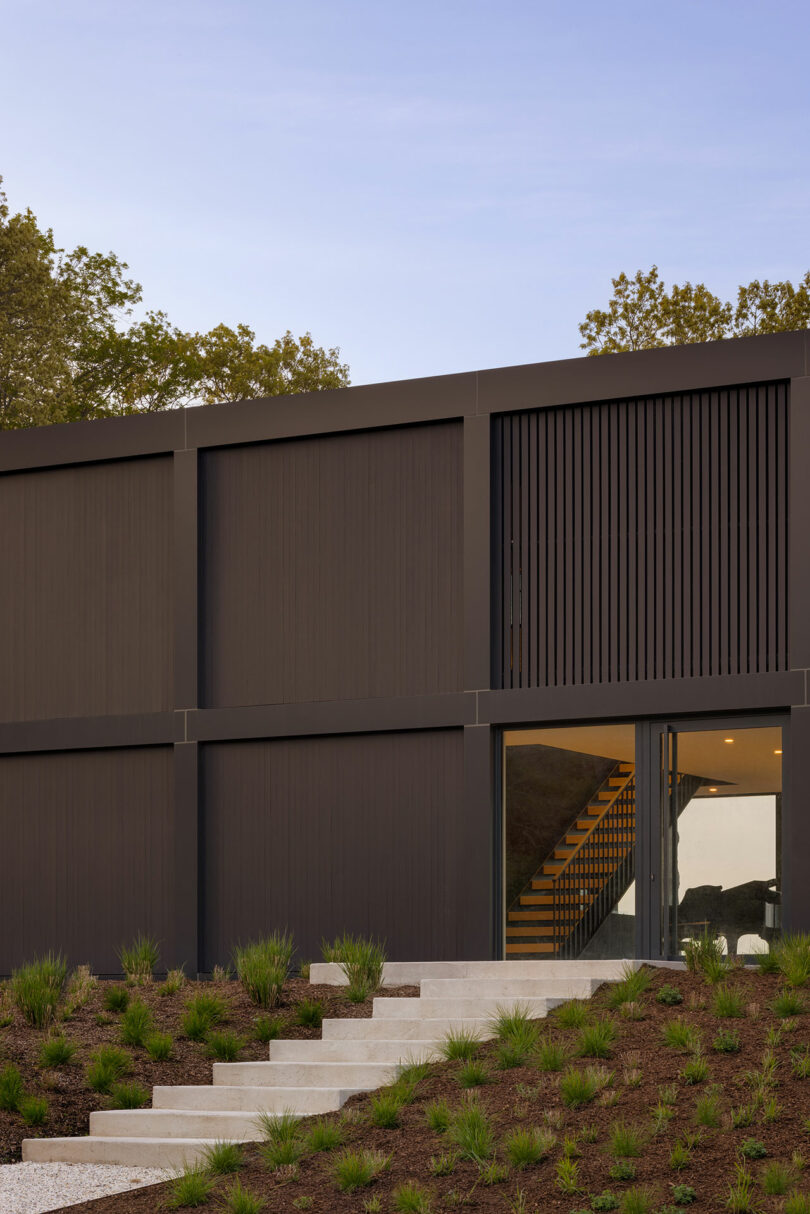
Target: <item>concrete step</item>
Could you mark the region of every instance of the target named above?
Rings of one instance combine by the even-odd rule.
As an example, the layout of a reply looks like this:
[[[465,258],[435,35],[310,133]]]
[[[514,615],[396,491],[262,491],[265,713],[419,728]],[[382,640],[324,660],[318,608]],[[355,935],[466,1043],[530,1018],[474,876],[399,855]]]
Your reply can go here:
[[[153,1109],[177,1110],[181,1109],[244,1112],[265,1111],[271,1113],[291,1112],[303,1116],[337,1111],[355,1090],[351,1088],[286,1088],[239,1084],[233,1085],[218,1085],[194,1085],[170,1087],[157,1087],[153,1089]]]
[[[383,985],[415,985],[426,978],[461,978],[465,977],[496,978],[505,975],[527,977],[533,976],[532,970],[540,966],[551,976],[599,977],[603,980],[616,980],[621,977],[622,967],[627,963],[622,960],[574,961],[482,961],[388,962],[384,965]],[[347,980],[336,963],[312,963],[310,971],[310,984],[347,985]]]
[[[480,998],[519,997],[568,999],[573,998],[589,998],[601,984],[601,980],[592,978],[561,978],[538,976],[534,977],[517,977],[461,979],[425,979],[421,985],[421,998]]]
[[[115,1164],[127,1166],[178,1169],[203,1160],[207,1148],[214,1145],[215,1139],[179,1139],[127,1137],[119,1138],[94,1136],[67,1138],[41,1138],[24,1140],[22,1144],[22,1159],[27,1162],[56,1162],[86,1164]]]
[[[258,1122],[258,1111],[194,1110],[171,1109],[100,1110],[90,1114],[90,1135],[95,1136],[121,1138],[125,1137],[183,1139],[203,1138],[221,1140],[255,1141],[263,1137]]]
[[[305,1041],[297,1040],[278,1040],[270,1043],[270,1061],[344,1062],[351,1063],[378,1062],[396,1064],[406,1059],[410,1061],[417,1057],[428,1059],[436,1057],[436,1040],[377,1040],[366,1038],[357,1040],[346,1039]]]
[[[478,1032],[484,1036],[491,1036],[493,1032],[491,1018],[484,1016],[425,1019],[421,1017],[414,1017],[370,1019],[331,1019],[322,1021],[322,1037],[324,1041],[367,1041],[380,1040],[401,1042],[408,1051],[412,1046],[416,1051],[424,1040],[440,1041],[452,1030],[463,1028]]]
[[[276,1085],[289,1088],[304,1087],[371,1089],[385,1085],[396,1077],[397,1066],[387,1063],[297,1062],[266,1062],[217,1063],[213,1064],[213,1085],[236,1086],[240,1085],[272,1087]]]
[[[489,998],[464,997],[459,996],[450,998],[390,999],[374,998],[374,1018],[388,1021],[422,1015],[427,1019],[440,1018],[447,1020],[496,1016],[501,1009],[513,1007],[518,1004],[527,1009],[529,1015],[535,1018],[543,1018],[550,1009],[564,1002],[563,998],[540,998],[532,997],[519,999],[509,996]]]

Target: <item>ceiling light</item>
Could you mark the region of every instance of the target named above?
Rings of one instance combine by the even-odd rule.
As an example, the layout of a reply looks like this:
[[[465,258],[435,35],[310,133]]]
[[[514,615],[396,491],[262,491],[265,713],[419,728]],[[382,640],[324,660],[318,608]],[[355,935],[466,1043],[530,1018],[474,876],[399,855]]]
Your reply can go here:
[[[710,787],[709,790],[710,793],[715,793],[718,791],[717,787]]]
[[[773,751],[774,755],[782,755],[783,752],[782,749],[776,749]]]
[[[732,744],[734,743],[734,739],[730,737],[724,739],[725,744]]]

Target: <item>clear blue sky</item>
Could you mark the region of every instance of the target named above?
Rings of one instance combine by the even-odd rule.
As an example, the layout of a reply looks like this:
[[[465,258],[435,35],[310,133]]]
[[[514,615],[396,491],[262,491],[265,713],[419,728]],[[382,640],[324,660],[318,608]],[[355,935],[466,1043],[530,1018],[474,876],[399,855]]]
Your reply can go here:
[[[30,205],[63,244],[115,250],[145,287],[145,305],[165,309],[175,323],[190,330],[247,321],[263,339],[310,329],[319,345],[340,345],[356,383],[576,356],[583,314],[608,300],[611,275],[658,263],[665,280],[703,279],[720,294],[753,277],[799,277],[810,265],[808,208],[810,177],[810,21],[806,0],[569,1],[391,0],[5,0],[0,28],[0,168],[13,209]]]

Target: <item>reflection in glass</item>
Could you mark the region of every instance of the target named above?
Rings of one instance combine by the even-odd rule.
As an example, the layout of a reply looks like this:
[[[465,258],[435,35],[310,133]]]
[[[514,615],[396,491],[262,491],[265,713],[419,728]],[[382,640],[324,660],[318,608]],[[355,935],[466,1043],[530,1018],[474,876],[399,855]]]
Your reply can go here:
[[[667,735],[665,761],[668,772],[668,827],[664,839],[666,953],[681,955],[685,942],[707,933],[722,937],[728,954],[749,954],[768,950],[780,931],[781,865],[782,738],[780,727],[672,732]]]

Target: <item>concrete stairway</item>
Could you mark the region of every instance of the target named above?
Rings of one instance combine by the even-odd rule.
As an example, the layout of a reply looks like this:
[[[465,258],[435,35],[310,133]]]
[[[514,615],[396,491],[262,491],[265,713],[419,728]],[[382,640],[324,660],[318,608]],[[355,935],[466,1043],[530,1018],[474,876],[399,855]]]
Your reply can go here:
[[[538,1018],[568,998],[588,998],[603,981],[620,978],[625,961],[567,962],[503,962],[388,963],[383,984],[420,983],[419,998],[374,998],[372,1018],[324,1020],[321,1041],[281,1040],[270,1043],[268,1061],[214,1063],[212,1085],[155,1087],[149,1109],[100,1111],[90,1114],[90,1134],[85,1137],[24,1140],[23,1160],[41,1162],[103,1163],[172,1168],[200,1160],[212,1143],[223,1140],[248,1141],[259,1139],[258,1114],[290,1112],[303,1116],[337,1111],[352,1094],[375,1089],[393,1081],[402,1062],[437,1057],[437,1047],[451,1029],[465,1028],[489,1037],[496,1010],[520,1004]],[[336,965],[312,965],[311,983],[343,983],[343,976]]]

